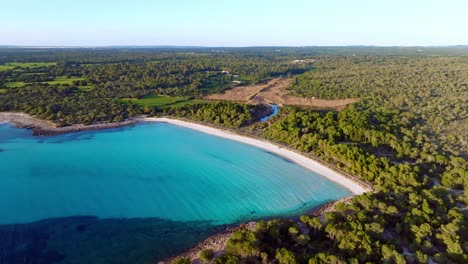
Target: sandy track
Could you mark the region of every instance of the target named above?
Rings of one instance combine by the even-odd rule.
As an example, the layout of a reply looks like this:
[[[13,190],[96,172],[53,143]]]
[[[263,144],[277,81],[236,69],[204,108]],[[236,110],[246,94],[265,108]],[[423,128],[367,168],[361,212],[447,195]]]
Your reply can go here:
[[[247,86],[238,86],[219,94],[212,94],[205,97],[204,99],[211,100],[221,100],[254,104],[265,103],[276,104],[280,106],[288,105],[303,106],[309,106],[322,109],[341,109],[346,106],[359,100],[353,98],[345,99],[329,100],[323,99],[309,98],[305,98],[293,95],[287,88],[290,86],[292,79],[280,78],[275,78],[266,83]]]
[[[254,99],[261,91],[271,86],[277,86],[288,85],[290,82],[285,83],[285,79],[281,79],[277,78],[269,81],[266,83],[259,84],[247,86],[239,86],[228,90],[223,93],[219,94],[212,94],[205,97],[205,99],[212,100],[222,100],[240,102],[257,102],[261,101],[259,97]]]

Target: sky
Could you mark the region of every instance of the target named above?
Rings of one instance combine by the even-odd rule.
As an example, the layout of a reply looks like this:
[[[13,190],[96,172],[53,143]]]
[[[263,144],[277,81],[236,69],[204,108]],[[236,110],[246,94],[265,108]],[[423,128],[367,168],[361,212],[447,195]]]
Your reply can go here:
[[[229,0],[125,0],[0,0],[0,45],[53,46],[96,46],[129,45],[148,46],[159,45],[198,46],[332,46],[357,45],[397,46],[468,45],[468,0],[319,0]]]

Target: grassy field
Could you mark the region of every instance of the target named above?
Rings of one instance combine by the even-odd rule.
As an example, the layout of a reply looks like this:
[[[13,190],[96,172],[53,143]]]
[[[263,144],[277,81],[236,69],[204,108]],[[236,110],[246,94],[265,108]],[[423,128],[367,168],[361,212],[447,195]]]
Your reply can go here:
[[[85,79],[83,78],[79,78],[73,77],[68,79],[66,76],[57,76],[53,81],[43,82],[41,83],[48,83],[49,85],[60,84],[66,84],[73,85],[73,82],[76,81],[80,81]]]
[[[139,99],[129,98],[119,99],[119,102],[136,104],[136,105],[144,107],[144,106],[164,108],[172,107],[175,108],[182,107],[186,105],[201,103],[210,102],[204,100],[190,99],[187,97],[176,97],[164,96],[153,94],[154,95],[149,95]]]
[[[23,82],[7,82],[3,85],[7,88],[17,88],[25,86],[25,83]]]
[[[0,93],[4,93],[8,90],[5,89],[0,89]]]
[[[183,107],[183,106],[196,104],[203,103],[214,103],[217,101],[211,101],[195,99],[190,100],[180,101],[170,105],[168,105],[172,108],[176,108]]]
[[[36,68],[49,66],[54,65],[56,65],[56,62],[29,62],[25,63],[19,62],[14,62],[10,63],[2,64],[0,66],[0,71],[3,71],[15,69],[16,67],[23,68]]]
[[[56,77],[53,81],[43,82],[38,82],[42,84],[48,83],[50,85],[60,84],[63,85],[65,84],[72,85],[74,81],[80,81],[85,79],[83,78],[76,78],[76,77],[68,79],[66,76],[58,76],[60,77]],[[27,84],[24,82],[7,82],[3,85],[7,88],[18,88],[23,87]],[[79,86],[78,88],[82,91],[88,91],[94,88],[93,87],[93,86],[88,85],[86,86]]]
[[[86,92],[91,90],[95,87],[89,85],[85,86],[78,86],[78,88],[81,92],[82,91]]]
[[[162,106],[174,104],[182,101],[186,101],[189,99],[186,97],[174,97],[155,95],[149,95],[139,99],[132,98],[128,98],[120,99],[120,101],[127,103],[132,103],[141,106],[149,106],[153,107],[155,106],[160,107]]]

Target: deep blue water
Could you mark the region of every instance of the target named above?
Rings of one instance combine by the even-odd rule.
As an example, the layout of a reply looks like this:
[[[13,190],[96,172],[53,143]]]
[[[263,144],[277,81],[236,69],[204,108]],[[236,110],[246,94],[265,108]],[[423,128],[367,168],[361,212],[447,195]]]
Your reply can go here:
[[[278,114],[279,109],[277,105],[271,104],[273,105],[269,105],[273,108],[273,113],[260,119],[261,122],[265,122],[266,121],[272,117]]]
[[[296,215],[328,201],[351,195],[348,190],[327,179],[278,156],[248,145],[165,123],[146,123],[135,126],[108,130],[83,132],[47,137],[33,137],[29,130],[15,128],[6,124],[0,124],[0,238],[0,263],[22,259],[29,259],[51,263],[118,262],[146,263],[166,257],[190,246],[230,224],[269,217]]]

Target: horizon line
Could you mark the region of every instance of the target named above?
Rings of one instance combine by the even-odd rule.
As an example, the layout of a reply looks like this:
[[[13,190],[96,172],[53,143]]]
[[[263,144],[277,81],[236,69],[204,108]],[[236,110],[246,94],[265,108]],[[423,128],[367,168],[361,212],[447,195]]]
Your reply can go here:
[[[250,45],[242,46],[223,46],[185,45],[117,45],[50,45],[18,45],[0,44],[0,48],[58,48],[311,48],[315,47],[330,48],[358,47],[389,48],[404,48],[419,47],[426,48],[449,47],[467,47],[468,49],[468,44],[461,44],[439,45],[296,45],[256,45],[248,46]]]

